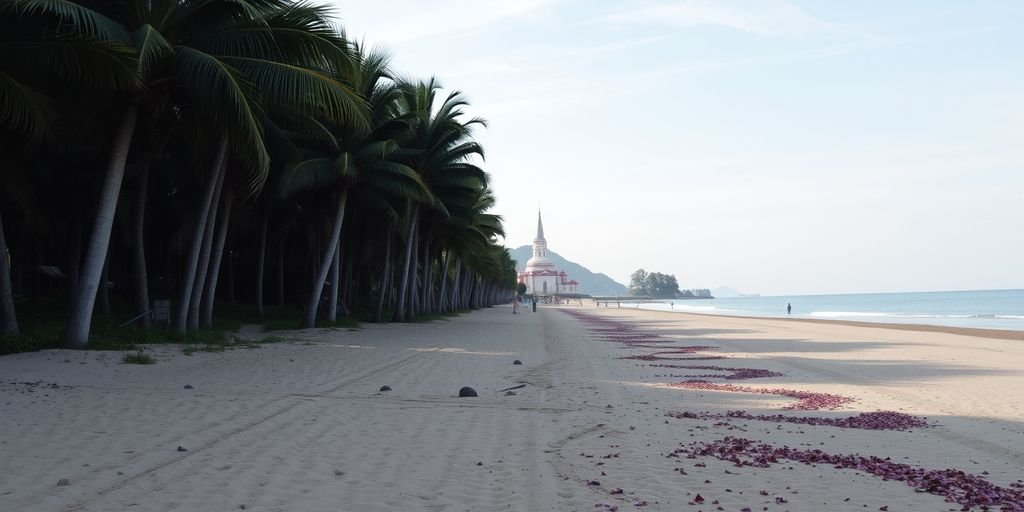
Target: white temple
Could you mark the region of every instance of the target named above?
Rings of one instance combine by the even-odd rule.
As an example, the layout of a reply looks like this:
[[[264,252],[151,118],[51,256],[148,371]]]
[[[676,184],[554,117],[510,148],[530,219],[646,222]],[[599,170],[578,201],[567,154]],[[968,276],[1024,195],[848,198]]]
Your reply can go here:
[[[574,294],[578,292],[578,281],[569,280],[566,273],[555,268],[554,264],[548,257],[547,244],[544,234],[540,211],[538,211],[537,235],[533,242],[533,253],[531,258],[527,261],[525,269],[517,274],[518,283],[525,283],[527,287],[527,294],[545,295]]]

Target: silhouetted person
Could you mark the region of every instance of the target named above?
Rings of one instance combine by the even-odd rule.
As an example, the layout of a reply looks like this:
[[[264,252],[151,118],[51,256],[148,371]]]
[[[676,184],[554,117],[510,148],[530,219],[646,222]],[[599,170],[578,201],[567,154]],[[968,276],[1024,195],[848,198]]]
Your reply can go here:
[[[791,314],[792,307],[790,303],[787,303],[787,314]]]

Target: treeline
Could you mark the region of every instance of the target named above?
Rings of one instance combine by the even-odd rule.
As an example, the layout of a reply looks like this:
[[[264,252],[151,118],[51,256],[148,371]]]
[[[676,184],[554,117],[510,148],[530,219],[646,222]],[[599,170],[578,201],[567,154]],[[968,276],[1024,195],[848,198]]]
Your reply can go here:
[[[296,327],[312,327],[320,316],[330,322],[357,309],[378,322],[487,306],[510,299],[516,285],[514,262],[496,240],[503,234],[500,216],[488,213],[495,203],[473,130],[486,122],[465,115],[466,98],[457,91],[442,95],[438,81],[399,78],[384,51],[364,47],[347,38],[323,6],[293,0],[0,0],[0,335],[19,335],[18,307],[56,298],[67,302],[64,346],[86,346],[96,306],[107,314],[112,299],[131,304],[138,323],[149,327],[155,299],[170,300],[170,326],[179,333],[212,325],[218,300],[248,303],[261,316],[269,304],[294,307]]]
[[[685,289],[680,291],[679,298],[713,298],[710,289]]]
[[[647,272],[642,268],[635,271],[631,276],[629,288],[631,295],[658,298],[713,298],[709,289],[694,289],[680,290],[676,277],[670,274],[664,274],[657,272]]]

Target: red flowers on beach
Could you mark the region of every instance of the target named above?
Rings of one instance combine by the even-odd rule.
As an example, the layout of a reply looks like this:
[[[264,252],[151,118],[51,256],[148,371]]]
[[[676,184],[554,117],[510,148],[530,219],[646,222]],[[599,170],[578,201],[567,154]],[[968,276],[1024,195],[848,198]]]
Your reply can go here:
[[[703,381],[696,380],[670,384],[667,385],[671,387],[699,390],[737,392],[777,395],[798,399],[796,403],[785,407],[783,409],[804,410],[835,409],[854,401],[855,399],[838,395],[777,388],[757,388],[727,384],[720,384]]]
[[[702,412],[697,413],[687,412],[668,412],[666,416],[681,419],[717,420],[726,419],[736,419],[801,424],[816,426],[828,426],[840,428],[871,430],[904,430],[927,427],[928,423],[922,418],[898,412],[884,411],[861,413],[855,416],[840,418],[816,417],[798,417],[779,415],[751,415],[740,409],[722,414]]]
[[[927,469],[894,462],[888,458],[871,456],[830,454],[822,451],[793,448],[786,446],[779,447],[742,438],[727,437],[721,440],[705,443],[695,443],[687,447],[676,449],[674,453],[691,458],[710,456],[742,466],[767,467],[784,459],[803,463],[808,465],[825,464],[838,468],[859,470],[889,480],[902,481],[916,490],[944,497],[947,502],[960,504],[965,511],[976,506],[985,509],[997,508],[1002,511],[1015,512],[1024,510],[1024,490],[1014,487],[1009,489],[995,485],[978,476],[954,469]]]
[[[692,379],[715,378],[723,378],[727,380],[741,380],[746,379],[775,377],[782,376],[782,373],[772,371],[764,369],[744,368],[733,368],[714,366],[680,365],[662,364],[653,364],[649,366],[666,368],[681,369],[705,370],[729,372],[728,375],[704,374],[687,376]]]

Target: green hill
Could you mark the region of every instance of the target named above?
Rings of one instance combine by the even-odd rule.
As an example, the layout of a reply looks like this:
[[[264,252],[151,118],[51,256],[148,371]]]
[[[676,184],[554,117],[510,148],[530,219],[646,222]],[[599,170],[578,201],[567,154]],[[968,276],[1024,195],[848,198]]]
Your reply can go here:
[[[553,251],[548,250],[548,256],[555,264],[556,269],[567,272],[568,278],[578,281],[580,293],[592,295],[628,295],[628,287],[619,283],[602,273],[594,273],[581,265],[567,260]],[[517,271],[522,271],[527,261],[532,255],[532,246],[525,245],[510,251],[512,257],[517,263]]]

